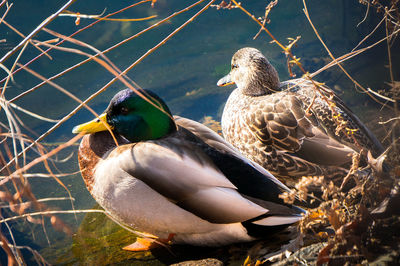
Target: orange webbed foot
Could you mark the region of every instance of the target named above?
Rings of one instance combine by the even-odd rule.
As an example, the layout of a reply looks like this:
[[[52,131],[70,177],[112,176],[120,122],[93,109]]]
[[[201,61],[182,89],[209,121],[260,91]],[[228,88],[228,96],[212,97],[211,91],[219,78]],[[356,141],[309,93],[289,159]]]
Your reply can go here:
[[[163,245],[166,244],[170,244],[175,234],[169,234],[168,238],[167,239],[163,239],[145,238],[137,237],[136,241],[134,243],[124,247],[123,250],[132,251],[147,251]]]
[[[146,251],[151,249],[157,246],[155,239],[147,238],[143,238],[137,237],[136,241],[133,243],[127,246],[123,247],[123,250],[132,251]]]

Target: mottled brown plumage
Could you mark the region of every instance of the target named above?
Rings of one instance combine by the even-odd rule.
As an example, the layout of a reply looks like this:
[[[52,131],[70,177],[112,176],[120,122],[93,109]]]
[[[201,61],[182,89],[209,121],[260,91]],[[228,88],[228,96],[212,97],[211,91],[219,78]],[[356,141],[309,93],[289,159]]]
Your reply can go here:
[[[218,82],[219,86],[235,83],[237,87],[230,95],[225,106],[222,118],[222,128],[224,137],[250,159],[260,164],[279,177],[300,177],[306,175],[329,175],[341,173],[345,173],[352,159],[352,153],[358,152],[362,149],[369,150],[376,156],[382,152],[383,148],[377,139],[331,89],[323,86],[324,91],[322,95],[317,92],[312,82],[301,78],[280,83],[277,72],[259,50],[252,48],[243,48],[236,52],[232,59],[232,69],[229,74]],[[337,123],[333,117],[338,115],[346,123],[345,128],[355,129],[351,137],[342,130],[337,131]],[[335,111],[334,113],[323,97],[329,98]],[[305,112],[315,96],[309,115]]]

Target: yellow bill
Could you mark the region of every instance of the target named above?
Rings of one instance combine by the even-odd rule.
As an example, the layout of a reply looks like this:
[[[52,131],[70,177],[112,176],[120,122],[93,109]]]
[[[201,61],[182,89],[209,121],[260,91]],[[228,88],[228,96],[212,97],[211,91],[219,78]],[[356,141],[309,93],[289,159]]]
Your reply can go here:
[[[93,119],[93,120],[83,124],[78,125],[73,128],[72,133],[77,134],[82,132],[83,133],[90,134],[102,131],[104,131],[108,130],[107,127],[108,125],[108,128],[112,129],[114,128],[107,123],[106,114],[104,113],[97,118]]]

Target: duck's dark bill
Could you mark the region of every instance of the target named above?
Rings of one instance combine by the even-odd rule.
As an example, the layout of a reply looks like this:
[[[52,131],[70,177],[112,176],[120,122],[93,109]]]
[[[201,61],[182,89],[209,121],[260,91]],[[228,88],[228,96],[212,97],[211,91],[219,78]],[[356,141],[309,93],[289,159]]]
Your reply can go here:
[[[232,82],[231,79],[230,74],[227,75],[219,80],[217,83],[217,86],[225,86],[234,84],[233,80]]]
[[[108,124],[106,119],[106,115],[105,113],[96,118],[93,120],[83,124],[76,126],[73,128],[72,133],[77,134],[82,132],[85,133],[90,134],[102,131],[104,131],[108,130],[107,125],[109,129],[113,129],[113,127]]]

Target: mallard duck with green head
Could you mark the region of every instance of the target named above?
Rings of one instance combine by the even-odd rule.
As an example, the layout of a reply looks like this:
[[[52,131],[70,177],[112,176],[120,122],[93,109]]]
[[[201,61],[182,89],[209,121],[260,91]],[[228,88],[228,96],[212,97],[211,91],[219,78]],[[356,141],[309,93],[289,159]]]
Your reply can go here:
[[[283,229],[301,219],[303,210],[294,206],[285,204],[278,196],[289,189],[262,167],[246,159],[232,146],[216,133],[200,123],[180,117],[173,118],[166,104],[155,94],[147,90],[141,90],[144,98],[127,88],[115,95],[104,113],[92,121],[73,128],[74,133],[87,132],[81,141],[78,160],[82,175],[88,189],[95,199],[113,219],[126,227],[152,235],[161,239],[167,239],[174,243],[211,246],[218,246],[236,242],[251,241]],[[106,128],[110,128],[115,138],[108,132]],[[130,250],[138,250],[136,245]]]
[[[345,176],[352,161],[352,154],[362,150],[371,152],[373,156],[379,156],[383,151],[383,147],[373,134],[331,89],[322,85],[322,94],[318,93],[311,81],[301,78],[280,82],[278,73],[263,54],[258,49],[246,47],[239,50],[233,55],[230,73],[218,81],[217,86],[223,86],[236,83],[237,88],[231,93],[225,105],[221,121],[223,134],[226,140],[231,143],[248,158],[263,166],[276,176],[281,178],[322,175],[329,176],[341,173]],[[342,129],[338,129],[338,120]]]

